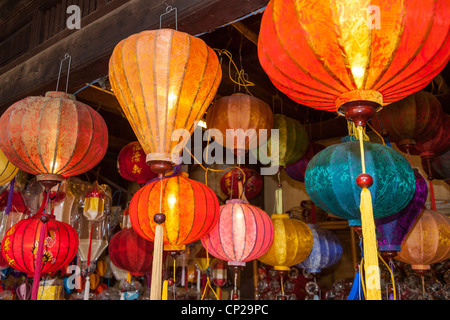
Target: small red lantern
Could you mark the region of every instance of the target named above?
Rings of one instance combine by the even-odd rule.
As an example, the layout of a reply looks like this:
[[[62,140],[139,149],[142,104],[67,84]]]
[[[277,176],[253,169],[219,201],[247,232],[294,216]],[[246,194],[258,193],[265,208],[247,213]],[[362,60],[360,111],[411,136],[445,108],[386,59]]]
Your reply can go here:
[[[132,276],[141,276],[152,271],[153,249],[154,247],[153,242],[147,240],[138,235],[131,226],[129,222],[128,209],[124,213],[124,220],[123,229],[115,234],[110,240],[109,249],[109,255],[113,264],[121,269],[129,271]]]
[[[46,233],[44,245],[44,250],[42,258],[41,274],[46,274],[60,269],[71,262],[74,258],[77,252],[78,246],[78,236],[76,230],[69,225],[63,222],[57,221],[53,215],[47,215],[39,212],[31,217],[20,221],[8,230],[2,242],[2,255],[11,267],[28,274],[28,276],[34,276],[35,269],[38,258],[37,254],[40,237],[41,228],[43,224],[47,224],[44,229]]]
[[[240,167],[241,170],[238,169],[234,169],[227,172],[221,177],[220,183],[222,191],[227,197],[236,198],[240,197],[238,190],[238,177],[243,175],[241,169],[245,174],[244,191],[245,198],[249,200],[255,198],[261,191],[263,187],[263,181],[261,175],[255,170],[248,168]]]
[[[156,173],[152,171],[150,166],[146,162],[146,155],[139,142],[135,141],[130,143],[123,147],[118,156],[117,163],[117,167],[120,175],[125,179],[129,181],[134,181],[140,184],[143,184],[156,177]]]

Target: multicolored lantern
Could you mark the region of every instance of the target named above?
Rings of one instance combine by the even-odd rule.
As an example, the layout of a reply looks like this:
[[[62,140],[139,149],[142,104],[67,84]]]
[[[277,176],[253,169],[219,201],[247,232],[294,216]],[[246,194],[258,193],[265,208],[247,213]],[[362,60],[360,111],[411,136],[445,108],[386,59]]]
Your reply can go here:
[[[234,93],[233,95],[218,98],[208,110],[206,120],[207,127],[219,130],[222,135],[222,142],[218,142],[235,153],[239,158],[251,149],[254,148],[267,141],[270,137],[274,122],[274,117],[271,108],[267,103],[260,99],[250,95],[242,93]]]
[[[17,102],[7,109],[0,119],[0,147],[8,159],[16,166],[24,171],[37,176],[37,181],[61,181],[65,178],[81,174],[88,171],[100,162],[106,152],[108,144],[108,132],[106,124],[102,117],[93,109],[87,105],[75,100],[73,95],[57,91],[45,93],[45,97],[37,96],[31,96]]]
[[[450,57],[450,38],[447,33],[437,30],[448,30],[450,23],[447,18],[449,8],[445,0],[431,1],[407,1],[397,0],[369,5],[368,1],[332,0],[318,0],[312,5],[307,1],[271,0],[266,8],[262,18],[258,42],[258,55],[261,65],[275,86],[294,101],[312,108],[336,112],[355,124],[359,137],[362,169],[356,183],[361,189],[361,203],[362,231],[364,238],[364,253],[366,269],[365,279],[379,279],[378,264],[375,230],[371,194],[368,188],[374,179],[365,171],[363,133],[367,122],[384,106],[401,99],[423,88],[444,68]],[[378,282],[369,288],[367,296],[369,300],[382,300]],[[420,14],[422,23],[417,24],[417,18]],[[367,273],[368,268],[374,272]]]
[[[109,245],[109,255],[112,263],[121,269],[129,271],[132,276],[142,276],[146,273],[150,273],[151,271],[153,256],[153,242],[146,240],[138,235],[131,226],[128,214],[128,209],[124,213],[124,221],[122,230],[116,233],[111,239]]]
[[[270,163],[273,166],[279,166],[284,167],[297,161],[304,155],[308,148],[309,140],[305,127],[298,121],[292,118],[279,114],[275,114],[274,119],[274,129],[278,129],[278,141],[275,140],[276,145],[272,145],[273,138],[259,144],[259,148],[253,148],[251,151],[254,157],[264,164]],[[278,152],[278,158],[273,159],[272,152]],[[265,150],[262,153],[260,149]]]
[[[401,249],[401,245],[406,236],[423,209],[428,195],[428,190],[426,181],[419,173],[417,169],[414,169],[414,174],[416,182],[414,195],[410,202],[399,212],[389,216],[375,220],[377,235],[378,247],[383,256],[391,260]]]
[[[313,246],[311,252],[306,259],[299,263],[297,267],[305,269],[308,272],[314,274],[320,273],[323,269],[328,268],[336,264],[342,256],[343,250],[339,239],[336,234],[329,230],[320,227],[316,224],[307,224],[312,233],[313,241]]]
[[[155,241],[155,229],[157,224],[154,220],[154,216],[158,213],[163,212],[166,218],[163,224],[165,230],[163,240],[164,250],[169,251],[183,251],[186,245],[200,239],[210,232],[217,223],[219,216],[219,209],[218,200],[214,193],[208,186],[187,177],[182,173],[180,175],[152,182],[137,191],[131,200],[129,208],[129,214],[131,223],[134,230],[143,238],[149,241]],[[157,207],[161,196],[162,204],[161,208]]]
[[[348,141],[328,147],[314,156],[309,163],[305,175],[305,184],[306,190],[312,201],[319,207],[325,211],[348,220],[350,226],[361,226],[360,207],[360,190],[355,188],[354,179],[361,171],[359,141]],[[370,189],[373,196],[373,214],[375,219],[390,216],[402,210],[412,199],[415,189],[415,180],[414,173],[409,163],[401,154],[389,146],[364,141],[365,153],[365,164],[368,172],[373,178],[373,183]]]
[[[129,181],[134,181],[140,184],[143,184],[156,177],[156,173],[152,171],[150,166],[146,162],[146,155],[139,142],[135,141],[128,144],[122,148],[118,156],[117,163],[117,167],[120,175],[125,179]]]
[[[430,265],[444,260],[450,258],[450,219],[446,216],[436,211],[424,209],[402,243],[400,251],[394,259],[410,264],[413,270],[420,272],[430,270]]]
[[[440,127],[435,124],[440,123],[443,112],[441,102],[432,94],[425,91],[419,91],[403,99],[393,103],[388,107],[383,109],[378,113],[378,117],[374,117],[371,123],[378,132],[388,131],[388,137],[390,142],[394,142],[400,147],[409,149],[417,143],[415,142],[432,137]]]
[[[291,178],[297,181],[304,182],[304,178],[306,169],[309,162],[313,157],[316,154],[326,148],[324,146],[314,142],[310,142],[307,150],[304,156],[299,160],[294,163],[287,165],[285,169],[286,174]]]
[[[0,151],[0,185],[4,185],[9,182],[15,177],[19,170],[19,168],[18,168],[12,164],[1,150]]]
[[[220,180],[221,189],[224,194],[227,198],[239,198],[238,179],[239,177],[244,178],[241,169],[244,172],[245,180],[243,184],[245,198],[249,200],[255,198],[261,191],[263,187],[263,180],[261,176],[258,171],[248,168],[244,167],[240,167],[241,170],[236,169],[230,170],[223,174]]]
[[[168,29],[159,29],[140,32],[132,35],[118,43],[111,56],[109,63],[109,79],[113,90],[136,136],[146,155],[146,162],[154,165],[152,170],[161,174],[171,170],[171,164],[179,164],[179,155],[194,129],[195,122],[200,120],[214,97],[220,83],[222,74],[217,55],[201,39],[179,31]],[[185,139],[182,141],[172,139],[172,134],[180,133],[179,137]],[[182,132],[176,132],[179,128]]]

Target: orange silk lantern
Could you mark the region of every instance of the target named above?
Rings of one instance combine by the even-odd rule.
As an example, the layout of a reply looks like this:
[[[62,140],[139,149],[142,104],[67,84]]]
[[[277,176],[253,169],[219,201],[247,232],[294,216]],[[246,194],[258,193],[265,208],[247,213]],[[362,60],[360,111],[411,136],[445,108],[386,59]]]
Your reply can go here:
[[[269,105],[261,99],[242,93],[236,93],[229,96],[225,96],[217,99],[208,111],[206,121],[207,127],[219,130],[222,135],[222,145],[233,151],[239,156],[258,146],[266,141],[270,136],[274,121],[274,117]],[[266,137],[260,134],[262,129],[267,131]]]
[[[130,181],[134,181],[140,184],[143,184],[156,177],[156,174],[152,171],[150,166],[146,164],[146,155],[138,141],[135,141],[130,143],[123,147],[119,153],[117,161],[117,167],[120,175],[125,179]]]
[[[335,112],[345,102],[364,100],[374,102],[377,108],[403,98],[419,90],[429,83],[445,66],[450,56],[449,25],[450,6],[447,0],[373,1],[369,2],[360,0],[320,0],[312,3],[306,0],[296,1],[271,0],[267,7],[262,18],[258,47],[258,55],[262,66],[276,87],[297,102],[310,107]]]
[[[261,22],[258,44],[258,55],[261,65],[275,86],[293,100],[306,106],[327,111],[335,111],[356,125],[360,147],[362,170],[356,181],[361,190],[361,212],[364,243],[365,278],[374,282],[367,290],[367,300],[381,300],[380,279],[371,193],[369,189],[374,179],[365,173],[363,136],[365,124],[384,106],[401,99],[423,88],[444,68],[450,57],[450,43],[449,22],[450,7],[447,0],[374,1],[352,0],[319,0],[312,2],[305,0],[271,0],[265,10]]]
[[[155,241],[155,230],[157,223],[153,220],[156,214],[161,212],[165,214],[165,221],[162,223],[165,229],[163,240],[164,250],[169,251],[177,251],[184,250],[186,245],[200,239],[207,234],[217,223],[219,216],[219,205],[217,197],[209,187],[199,182],[188,178],[181,174],[180,175],[152,182],[137,191],[131,200],[129,208],[129,216],[133,229],[143,238],[150,241]],[[162,206],[159,208],[160,199],[162,196]]]
[[[134,132],[146,154],[146,161],[154,165],[151,170],[158,170],[163,173],[170,171],[173,163],[179,164],[179,155],[194,129],[195,122],[200,120],[214,97],[221,80],[221,68],[217,56],[211,48],[207,46],[203,40],[185,33],[169,29],[145,31],[132,35],[120,42],[115,48],[109,61],[109,77],[112,88]],[[178,129],[183,129],[183,133],[172,140],[172,135]],[[183,141],[179,143],[179,136],[183,136]]]
[[[108,146],[108,132],[105,121],[96,111],[87,105],[75,100],[73,95],[56,91],[46,93],[45,97],[37,96],[31,96],[17,102],[7,109],[0,119],[0,147],[8,159],[16,166],[24,171],[37,176],[37,181],[61,181],[65,178],[86,172],[98,164],[105,154]]]
[[[436,211],[424,209],[407,235],[401,246],[401,250],[394,259],[410,264],[413,270],[420,272],[430,270],[430,265],[450,258],[450,219],[446,216]]]

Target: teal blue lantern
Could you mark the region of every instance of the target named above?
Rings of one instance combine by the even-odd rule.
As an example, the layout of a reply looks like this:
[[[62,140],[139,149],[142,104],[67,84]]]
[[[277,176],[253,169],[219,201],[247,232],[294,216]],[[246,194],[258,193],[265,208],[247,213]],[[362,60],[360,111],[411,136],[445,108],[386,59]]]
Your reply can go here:
[[[360,199],[361,189],[355,182],[358,175],[362,172],[361,163],[361,157],[359,141],[349,141],[330,146],[315,155],[308,164],[305,174],[305,185],[308,195],[315,204],[325,211],[348,220],[349,226],[361,226]],[[373,184],[369,188],[372,195],[373,215],[375,219],[392,215],[403,209],[411,200],[415,191],[415,178],[413,170],[408,162],[401,154],[390,147],[380,144],[364,141],[366,173],[373,177]]]

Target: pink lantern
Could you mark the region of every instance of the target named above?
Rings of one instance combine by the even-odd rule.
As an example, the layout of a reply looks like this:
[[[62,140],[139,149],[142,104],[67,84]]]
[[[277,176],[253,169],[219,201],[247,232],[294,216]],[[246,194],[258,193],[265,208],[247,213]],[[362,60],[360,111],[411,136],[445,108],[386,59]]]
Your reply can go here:
[[[217,258],[228,262],[228,266],[232,267],[234,274],[234,287],[232,296],[233,300],[237,300],[239,296],[237,292],[237,275],[240,269],[245,266],[247,261],[255,260],[264,254],[270,247],[273,241],[274,234],[273,225],[271,220],[267,213],[255,206],[249,204],[248,202],[241,199],[233,199],[227,201],[225,205],[220,206],[220,213],[218,222],[208,235],[201,239],[203,247],[212,255]]]

